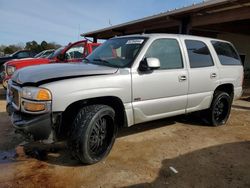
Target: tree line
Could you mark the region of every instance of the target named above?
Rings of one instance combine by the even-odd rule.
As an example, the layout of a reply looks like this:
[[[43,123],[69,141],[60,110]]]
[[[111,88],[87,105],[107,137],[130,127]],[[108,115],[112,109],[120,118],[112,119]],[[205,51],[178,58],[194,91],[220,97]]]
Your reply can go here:
[[[21,50],[25,49],[30,50],[36,53],[38,53],[44,50],[52,49],[56,49],[62,46],[54,42],[50,42],[42,41],[39,45],[39,43],[33,40],[33,41],[26,42],[26,44],[21,44],[23,43],[12,45],[7,45],[9,46],[4,45],[0,45],[0,55],[3,54],[1,55],[11,54],[19,50]]]

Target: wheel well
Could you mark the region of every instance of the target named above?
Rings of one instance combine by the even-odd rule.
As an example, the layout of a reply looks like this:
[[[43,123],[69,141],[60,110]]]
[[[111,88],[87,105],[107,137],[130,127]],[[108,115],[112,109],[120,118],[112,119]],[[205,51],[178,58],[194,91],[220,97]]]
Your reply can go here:
[[[221,91],[225,92],[229,94],[232,99],[234,95],[234,88],[233,84],[223,84],[219,86],[218,86],[215,91],[216,92],[217,91]]]
[[[118,126],[118,128],[121,127],[126,126],[127,122],[125,111],[123,103],[120,98],[111,96],[106,96],[108,97],[102,97],[87,99],[78,101],[73,103],[69,105],[63,113],[62,113],[60,126],[57,130],[57,137],[61,139],[66,138],[70,135],[68,135],[70,131],[71,125],[73,121],[79,110],[83,107],[87,105],[98,104],[102,104],[107,105],[113,108],[115,111],[116,116],[115,117],[115,121]]]

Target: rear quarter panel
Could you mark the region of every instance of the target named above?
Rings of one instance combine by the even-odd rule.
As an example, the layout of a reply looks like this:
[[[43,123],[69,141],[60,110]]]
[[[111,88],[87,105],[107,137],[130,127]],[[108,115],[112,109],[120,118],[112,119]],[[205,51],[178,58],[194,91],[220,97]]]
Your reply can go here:
[[[214,48],[212,48],[213,54],[215,54],[214,58],[215,58],[219,72],[219,83],[220,85],[225,84],[232,84],[234,88],[234,100],[238,99],[241,97],[243,89],[242,88],[244,76],[244,69],[242,65],[223,65],[221,64],[216,52]],[[221,42],[225,42],[229,43],[227,41],[223,41]],[[237,53],[238,53],[236,49],[235,49]],[[233,46],[232,43],[231,45]]]

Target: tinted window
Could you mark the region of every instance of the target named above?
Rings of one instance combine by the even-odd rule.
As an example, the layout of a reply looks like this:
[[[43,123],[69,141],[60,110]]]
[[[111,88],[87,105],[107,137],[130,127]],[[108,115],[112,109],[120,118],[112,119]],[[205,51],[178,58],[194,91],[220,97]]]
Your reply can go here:
[[[181,51],[178,43],[177,40],[173,39],[156,39],[151,45],[146,53],[145,57],[147,58],[151,57],[158,58],[160,61],[160,69],[175,69],[182,68],[183,66]]]
[[[93,51],[99,46],[95,45],[97,46],[92,45],[92,51]]]
[[[214,65],[213,62],[210,52],[206,44],[200,41],[190,40],[186,40],[185,42],[188,52],[189,59],[190,65],[191,68],[195,68],[212,66]]]
[[[237,53],[233,47],[228,43],[217,41],[212,41],[212,44],[219,58],[221,64],[224,65],[240,65],[241,63],[239,55]]]
[[[29,53],[27,52],[21,52],[17,54],[17,57],[20,58],[24,58],[29,57]]]

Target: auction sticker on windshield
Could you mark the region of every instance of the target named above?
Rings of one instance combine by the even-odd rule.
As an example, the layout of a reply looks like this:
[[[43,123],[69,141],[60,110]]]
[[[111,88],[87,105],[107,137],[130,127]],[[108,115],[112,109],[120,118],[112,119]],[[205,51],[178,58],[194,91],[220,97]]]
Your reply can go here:
[[[145,39],[135,39],[131,40],[128,40],[126,44],[142,44],[144,40]]]

